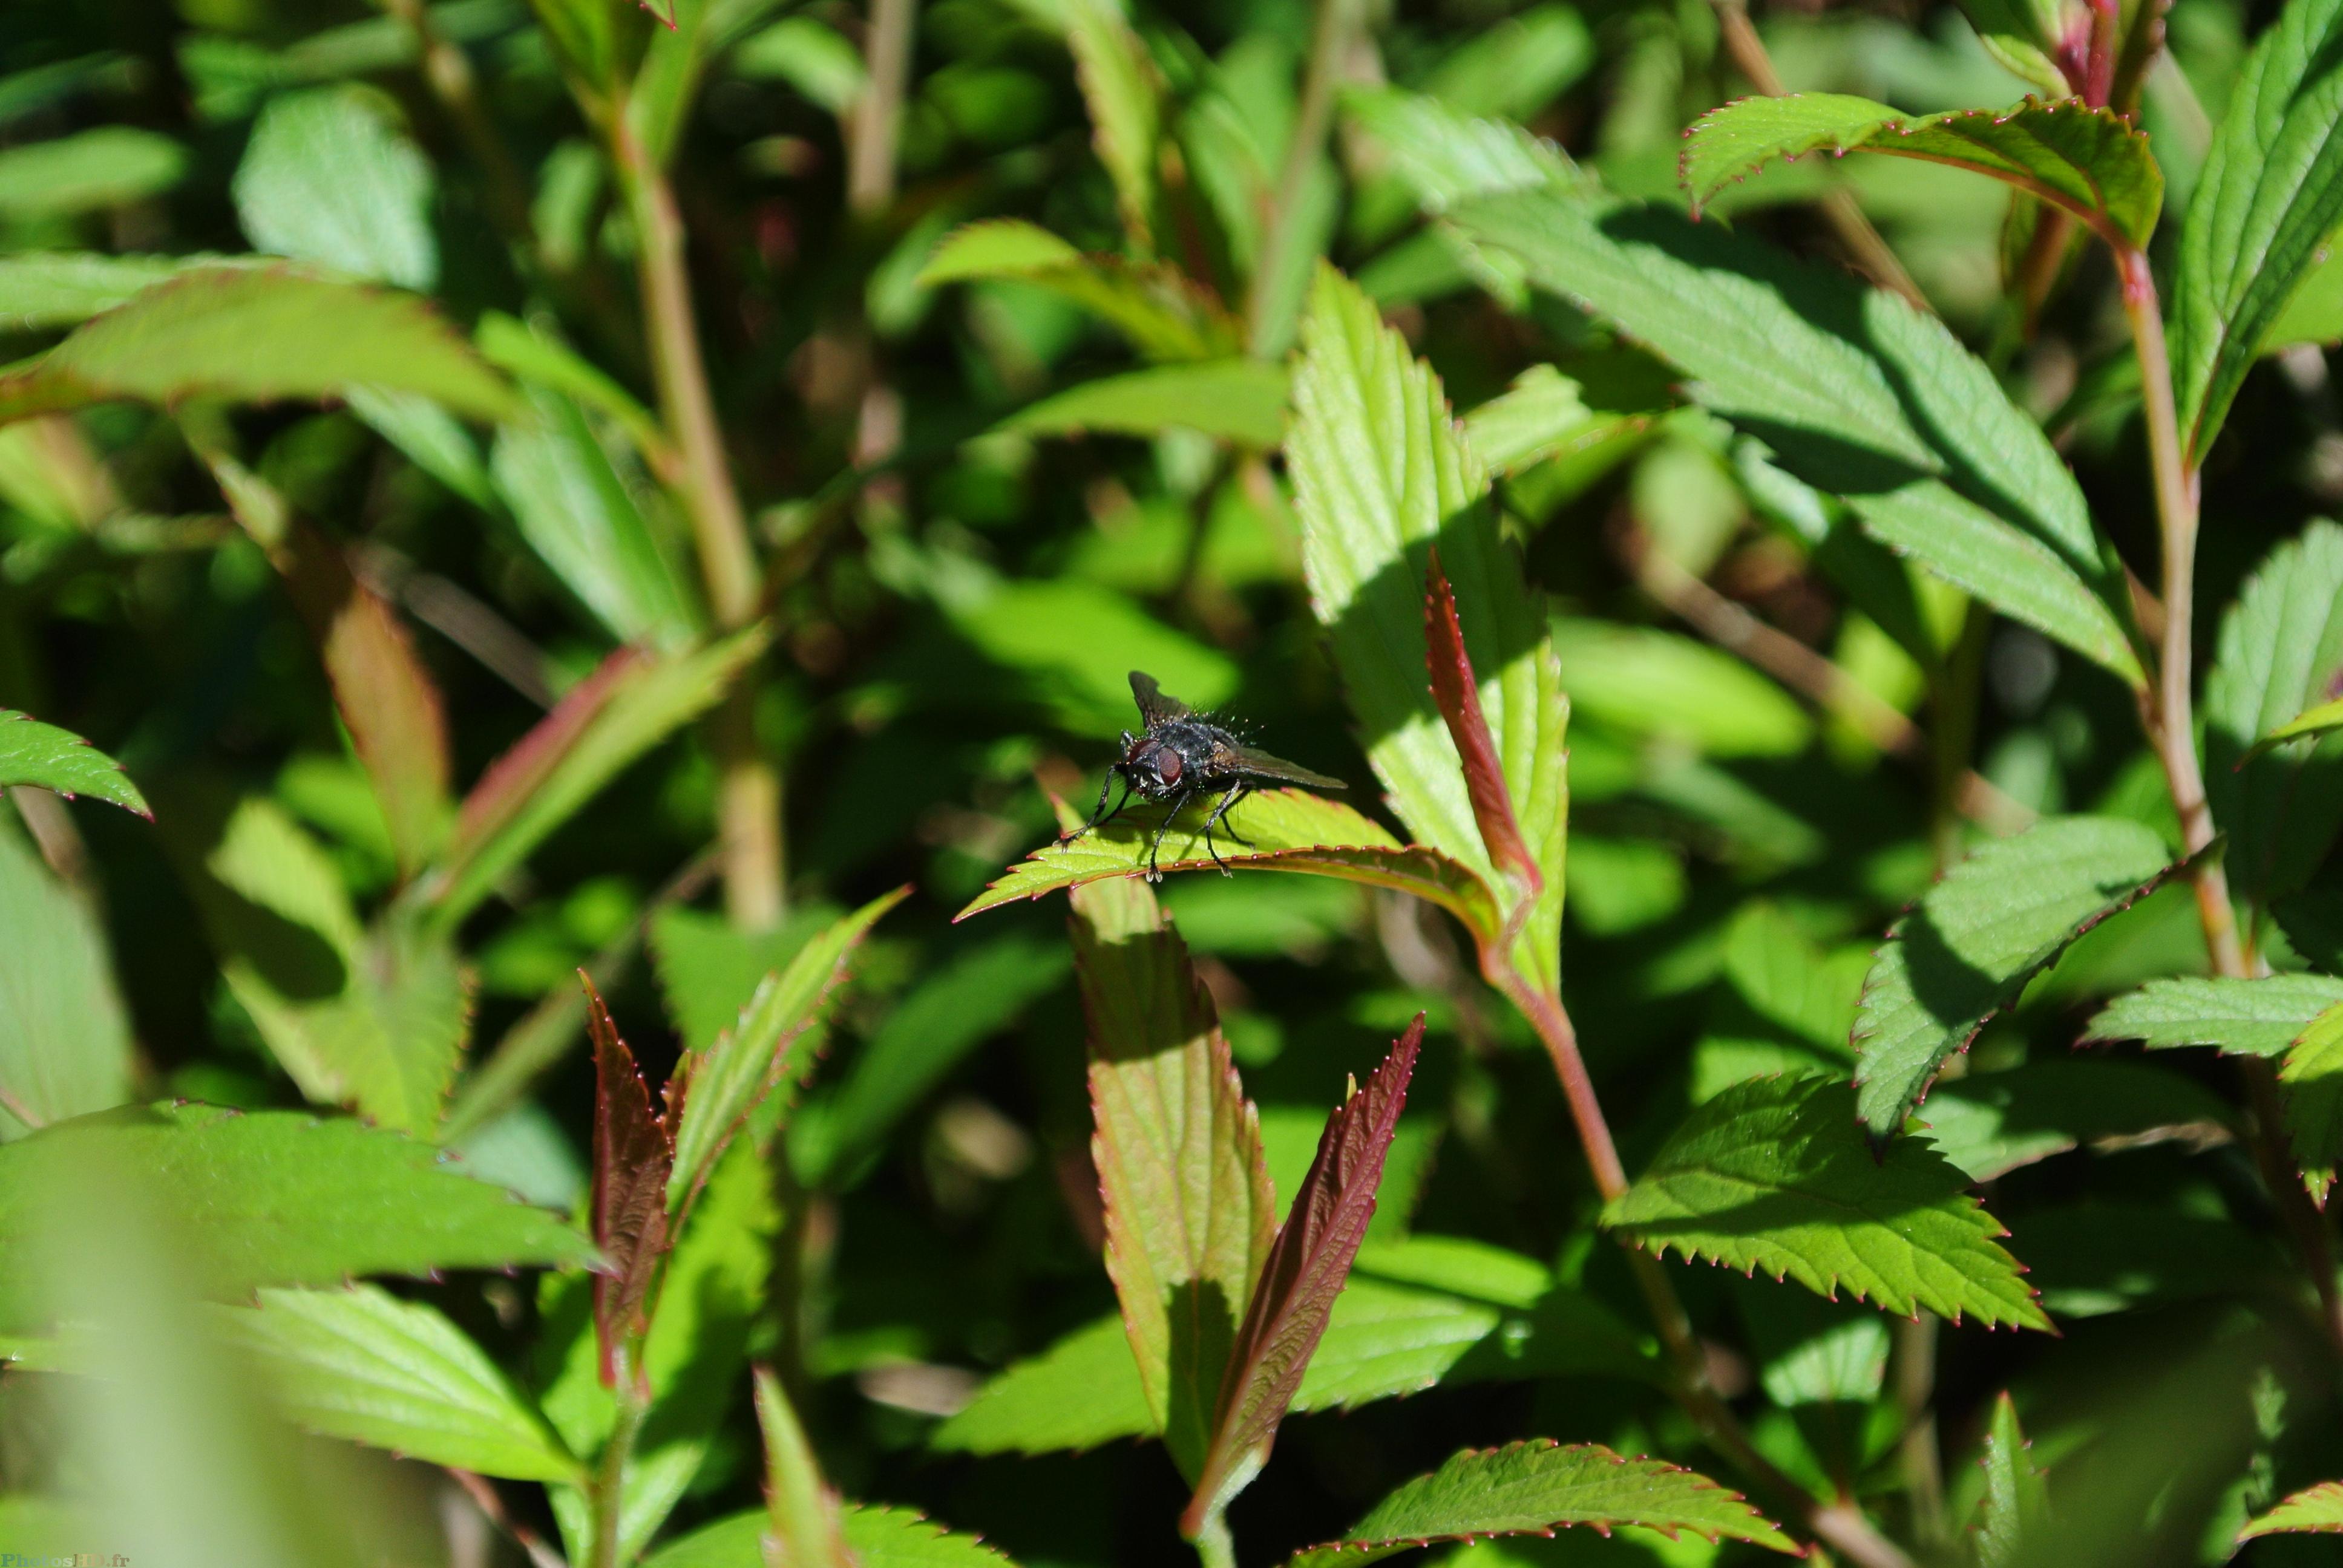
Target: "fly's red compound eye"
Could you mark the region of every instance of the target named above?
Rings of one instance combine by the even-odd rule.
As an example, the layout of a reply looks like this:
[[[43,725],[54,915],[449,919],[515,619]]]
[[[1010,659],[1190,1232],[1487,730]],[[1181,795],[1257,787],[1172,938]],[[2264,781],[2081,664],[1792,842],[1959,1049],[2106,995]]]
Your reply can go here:
[[[1183,773],[1183,761],[1180,752],[1167,746],[1160,748],[1154,759],[1154,765],[1161,780],[1167,785],[1176,785]]]

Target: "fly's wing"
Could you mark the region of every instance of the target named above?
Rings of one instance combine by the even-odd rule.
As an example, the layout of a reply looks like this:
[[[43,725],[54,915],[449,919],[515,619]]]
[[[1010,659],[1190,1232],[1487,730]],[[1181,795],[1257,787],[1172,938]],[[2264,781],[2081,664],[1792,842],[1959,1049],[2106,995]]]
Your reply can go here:
[[[1318,789],[1345,789],[1345,783],[1253,748],[1222,741],[1214,747],[1214,768],[1217,772],[1242,774],[1252,778],[1291,783]]]
[[[1167,719],[1189,717],[1192,711],[1187,705],[1163,692],[1154,678],[1145,673],[1134,670],[1129,673],[1129,681],[1145,728],[1151,728]]]

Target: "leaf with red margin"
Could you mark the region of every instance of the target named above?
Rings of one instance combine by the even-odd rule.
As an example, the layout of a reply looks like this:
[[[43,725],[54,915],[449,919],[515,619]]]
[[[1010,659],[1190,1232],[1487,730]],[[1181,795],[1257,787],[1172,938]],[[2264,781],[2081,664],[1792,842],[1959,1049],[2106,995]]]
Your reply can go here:
[[[1543,878],[1515,820],[1499,755],[1480,700],[1478,686],[1459,620],[1454,596],[1434,545],[1428,551],[1424,608],[1427,661],[1433,698],[1458,752],[1473,815],[1493,863],[1521,874],[1534,891],[1543,887]]]
[[[649,1090],[594,984],[581,970],[596,1063],[593,1198],[594,1237],[608,1261],[608,1268],[593,1281],[594,1318],[603,1385],[615,1388],[619,1345],[643,1331],[642,1308],[659,1263],[672,1246],[665,1197],[675,1144],[670,1121],[653,1115]]]
[[[1191,1541],[1223,1527],[1220,1516],[1266,1461],[1277,1431],[1299,1388],[1374,1212],[1376,1191],[1422,1043],[1424,1020],[1420,1013],[1376,1070],[1330,1115],[1316,1154],[1269,1253],[1232,1350],[1206,1465],[1182,1520],[1182,1532]]]
[[[1253,1107],[1244,1097],[1210,995],[1196,976],[1185,947],[1143,881],[1097,882],[1074,890],[1071,932],[1088,1028],[1089,1082],[1096,1128],[1091,1145],[1105,1211],[1105,1257],[1151,1418],[1183,1475],[1192,1482],[1203,1471],[1242,1317],[1270,1252],[1277,1211]]]
[[[2343,1533],[2343,1481],[2327,1481],[2294,1493],[2240,1529],[2237,1539],[2239,1543],[2266,1535],[2280,1533]]]
[[[116,760],[72,732],[36,720],[27,714],[0,707],[0,786],[34,786],[50,789],[69,799],[81,795],[110,802],[152,820],[153,813],[140,791]]]
[[[1434,849],[1402,845],[1382,828],[1347,806],[1292,789],[1247,793],[1229,811],[1224,826],[1252,843],[1251,849],[1234,845],[1226,830],[1214,830],[1221,857],[1232,870],[1286,870],[1328,876],[1409,893],[1445,907],[1483,940],[1501,933],[1504,921],[1493,891],[1479,874]],[[1134,878],[1146,872],[1161,809],[1135,806],[1109,823],[1039,850],[998,879],[955,917],[955,921],[1013,901],[1111,878]],[[1163,871],[1217,869],[1202,834],[1209,803],[1192,806],[1163,837],[1159,865]]]
[[[1715,1541],[1726,1537],[1795,1556],[1800,1548],[1735,1493],[1693,1472],[1650,1457],[1627,1458],[1597,1444],[1561,1446],[1548,1440],[1534,1440],[1493,1450],[1460,1452],[1436,1471],[1403,1484],[1384,1499],[1342,1540],[1306,1549],[1291,1558],[1286,1568],[1352,1568],[1404,1550],[1440,1542],[1513,1534],[1553,1535],[1559,1528],[1584,1525],[1606,1535],[1615,1527],[1640,1526],[1674,1536],[1686,1530]]]
[[[598,714],[630,672],[648,659],[647,650],[630,644],[614,650],[563,696],[550,712],[487,768],[464,799],[449,849],[451,861],[466,857],[518,813],[521,806],[538,790],[594,717]]]

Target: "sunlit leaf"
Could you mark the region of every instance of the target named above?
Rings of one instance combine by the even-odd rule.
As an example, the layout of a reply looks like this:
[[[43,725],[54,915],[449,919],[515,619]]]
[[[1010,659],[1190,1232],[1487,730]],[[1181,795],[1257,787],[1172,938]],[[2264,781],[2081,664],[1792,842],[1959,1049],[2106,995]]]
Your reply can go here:
[[[2257,44],[2234,85],[2196,187],[2183,230],[2171,303],[2172,371],[2181,431],[2187,452],[2200,464],[2266,338],[2343,216],[2343,3],[2334,0],[2291,0]]]
[[[397,1299],[377,1286],[362,1285],[345,1290],[262,1290],[257,1308],[216,1308],[229,1340],[255,1358],[286,1414],[308,1430],[481,1474],[524,1480],[576,1480],[581,1468],[478,1345],[435,1307]]]
[[[1401,845],[1379,826],[1337,801],[1292,789],[1250,792],[1236,803],[1214,835],[1219,855],[1232,870],[1298,870],[1410,892],[1447,908],[1475,932],[1495,933],[1503,922],[1486,883],[1465,867],[1430,849]],[[1135,805],[1114,820],[1067,841],[1046,846],[996,881],[955,917],[962,919],[1007,903],[1105,879],[1145,875],[1152,860],[1165,872],[1216,869],[1201,830],[1210,805],[1192,805],[1163,837],[1159,858],[1150,849],[1162,813]],[[1251,839],[1250,849],[1232,839]]]
[[[435,182],[430,164],[413,142],[387,120],[379,100],[347,87],[330,87],[275,97],[262,109],[231,186],[239,220],[256,248],[358,276],[427,292],[438,278],[438,255],[430,220]]]
[[[2264,736],[2248,755],[2257,756],[2268,749],[2293,740],[2325,735],[2343,727],[2343,699],[2314,705]]]
[[[1829,92],[1750,97],[1708,112],[1690,127],[1680,171],[1695,213],[1725,189],[1772,161],[1824,150],[1837,155],[1860,150],[1949,164],[1995,177],[2062,207],[2117,242],[2145,247],[2162,207],[2163,181],[2143,131],[2108,108],[2089,108],[2078,99],[2046,104],[2028,99],[2006,110],[1963,109],[1916,117],[1866,98]]]
[[[1170,428],[1193,429],[1260,448],[1274,447],[1282,437],[1288,379],[1282,367],[1240,358],[1165,366],[1085,381],[1029,405],[1002,422],[1001,427],[1035,435],[1062,435],[1091,431],[1151,437]]]
[[[2026,981],[2085,931],[2154,889],[2172,869],[2169,851],[2158,832],[2126,819],[2077,817],[2046,819],[2016,837],[1990,843],[1956,865],[1891,931],[1868,976],[1855,1031],[1861,1117],[1875,1138],[1896,1132],[1946,1057],[1966,1048],[1987,1019],[2016,1000]]]
[[[69,798],[85,795],[119,806],[151,819],[152,814],[143,796],[117,762],[69,731],[35,720],[29,715],[0,708],[0,787],[29,785],[49,789]]]
[[[202,1241],[207,1291],[234,1300],[261,1285],[337,1285],[353,1277],[538,1265],[582,1266],[598,1261],[589,1241],[550,1213],[525,1205],[500,1190],[470,1179],[427,1143],[350,1120],[289,1111],[237,1112],[185,1103],[126,1109],[73,1120],[0,1148],[0,1240],[14,1251],[25,1247],[43,1197],[92,1161],[111,1161],[175,1205]],[[39,1282],[27,1280],[0,1290],[0,1319],[15,1329],[38,1322]]]
[[[1535,1439],[1494,1450],[1461,1452],[1436,1471],[1397,1488],[1340,1540],[1305,1550],[1289,1560],[1290,1568],[1333,1568],[1369,1562],[1435,1542],[1508,1534],[1550,1535],[1562,1527],[1584,1526],[1604,1534],[1618,1526],[1643,1525],[1674,1533],[1688,1531],[1713,1540],[1735,1539],[1795,1556],[1799,1548],[1737,1494],[1694,1473],[1652,1458],[1626,1458],[1596,1444],[1564,1446]]]
[[[983,278],[1013,278],[1050,291],[1094,314],[1115,327],[1146,357],[1161,361],[1217,359],[1242,349],[1236,329],[1217,303],[1172,270],[1131,264],[1115,257],[1087,256],[1046,229],[1017,220],[994,220],[966,226],[946,237],[918,276],[921,287]]]
[[[141,291],[192,267],[233,265],[233,258],[212,255],[181,257],[148,254],[115,256],[94,253],[35,251],[0,256],[0,321],[13,330],[25,331],[76,324],[127,302]]]
[[[1954,1320],[1971,1315],[1987,1326],[2050,1327],[2016,1263],[1993,1239],[2002,1228],[1964,1189],[1966,1175],[1916,1138],[1896,1138],[1876,1155],[1856,1124],[1852,1090],[1826,1081],[1775,1078],[1733,1086],[1693,1111],[1627,1191],[1606,1206],[1604,1222],[1638,1245],[1793,1280],[1826,1297],[1844,1290],[1888,1312],[1910,1315],[1923,1309]]]
[[[2093,1018],[2083,1038],[2086,1041],[2138,1040],[2150,1049],[2211,1045],[2231,1053],[2275,1057],[2283,1053],[2318,1014],[2343,1000],[2343,980],[2316,974],[2294,972],[2251,980],[2220,977],[2178,977],[2157,980],[2111,1002]]]
[[[1089,1081],[1095,1121],[1091,1148],[1105,1210],[1106,1258],[1155,1427],[1192,1483],[1203,1472],[1241,1321],[1271,1249],[1275,1214],[1253,1107],[1244,1097],[1212,1003],[1145,882],[1120,880],[1087,884],[1074,893],[1073,942],[1088,1026]]]
[[[1010,1568],[1010,1559],[975,1536],[950,1531],[910,1510],[867,1503],[848,1503],[841,1513],[843,1543],[863,1568]],[[645,1559],[642,1568],[768,1568],[762,1542],[772,1527],[769,1513],[761,1510],[736,1514],[704,1526]]]
[[[2184,1076],[2131,1060],[2085,1059],[2037,1060],[2001,1071],[1971,1074],[1936,1086],[1918,1116],[1930,1144],[1976,1181],[1990,1181],[2015,1169],[2084,1145],[2131,1148],[2168,1140],[2199,1146],[2226,1141],[2233,1134],[2236,1113],[2224,1101]]]
[[[0,421],[124,398],[165,405],[200,396],[251,402],[330,397],[356,384],[420,393],[469,417],[497,420],[515,411],[511,393],[424,300],[376,286],[324,278],[290,266],[214,267],[190,271],[143,291],[127,303],[81,326],[49,353],[0,375]]]
[[[93,910],[61,882],[17,835],[0,831],[0,1090],[6,1091],[0,1112],[0,1136],[19,1137],[26,1129],[18,1111],[46,1123],[119,1105],[128,1095],[133,1054],[129,1018],[116,980],[105,932]]]
[[[184,145],[153,131],[125,125],[103,125],[49,140],[21,143],[0,153],[0,214],[12,219],[36,223],[123,206],[161,195],[181,183],[190,161]]]
[[[2294,1493],[2247,1523],[2238,1532],[2239,1543],[2263,1536],[2282,1533],[2343,1533],[2343,1482],[2325,1482]]]

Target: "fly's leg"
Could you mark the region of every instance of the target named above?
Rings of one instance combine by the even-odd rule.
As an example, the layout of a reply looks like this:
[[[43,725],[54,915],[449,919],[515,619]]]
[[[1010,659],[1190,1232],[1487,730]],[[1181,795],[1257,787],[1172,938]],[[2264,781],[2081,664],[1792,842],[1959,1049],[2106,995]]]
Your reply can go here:
[[[1191,789],[1182,791],[1172,798],[1170,807],[1156,831],[1151,845],[1147,879],[1151,883],[1161,883],[1162,877],[1158,861],[1161,841],[1173,822],[1196,791]]]
[[[1117,767],[1111,768],[1102,782],[1100,797],[1091,817],[1082,827],[1060,836],[1060,843],[1071,841],[1120,814],[1131,799],[1131,784]],[[1112,812],[1107,811],[1107,798],[1118,778],[1123,779],[1124,789],[1121,799],[1118,801]]]
[[[1233,876],[1232,871],[1222,859],[1212,839],[1212,827],[1222,823],[1231,807],[1247,790],[1245,780],[1240,779],[1231,785],[1205,822],[1203,830],[1208,851],[1224,876]],[[1227,835],[1233,840],[1249,848],[1253,847],[1249,840],[1243,839],[1232,829],[1227,829]]]

